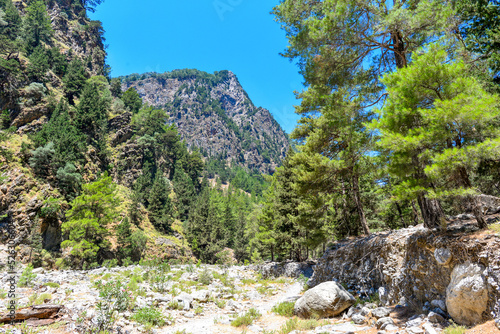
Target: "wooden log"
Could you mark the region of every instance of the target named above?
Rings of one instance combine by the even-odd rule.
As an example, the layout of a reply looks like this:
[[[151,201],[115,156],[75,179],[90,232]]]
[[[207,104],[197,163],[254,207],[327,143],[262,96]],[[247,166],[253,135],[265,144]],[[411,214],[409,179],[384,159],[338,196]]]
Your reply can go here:
[[[19,321],[33,318],[42,319],[47,319],[52,318],[64,307],[63,305],[49,304],[42,305],[36,305],[26,308],[16,310],[15,317],[13,320],[8,313],[4,315],[0,316],[0,323],[7,323],[13,321]]]

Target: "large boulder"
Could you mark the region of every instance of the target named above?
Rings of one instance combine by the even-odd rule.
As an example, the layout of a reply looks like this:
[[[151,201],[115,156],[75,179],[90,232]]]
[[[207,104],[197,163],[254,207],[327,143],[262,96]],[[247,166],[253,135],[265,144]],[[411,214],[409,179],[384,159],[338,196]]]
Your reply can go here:
[[[294,313],[303,318],[308,318],[313,315],[317,315],[321,317],[328,317],[337,315],[355,303],[355,298],[339,284],[332,281],[322,283],[311,289],[305,292],[303,296],[295,302]]]
[[[488,296],[487,282],[482,272],[486,269],[481,265],[467,262],[463,264],[455,266],[451,275],[451,280],[446,291],[446,305],[448,313],[456,323],[468,326],[482,322],[482,314],[487,310]]]

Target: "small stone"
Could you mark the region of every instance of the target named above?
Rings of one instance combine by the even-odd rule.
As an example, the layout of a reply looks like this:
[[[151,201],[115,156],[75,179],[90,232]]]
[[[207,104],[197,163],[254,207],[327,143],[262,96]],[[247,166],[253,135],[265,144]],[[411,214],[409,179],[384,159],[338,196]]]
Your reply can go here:
[[[438,332],[434,329],[430,323],[424,323],[423,326],[422,326],[425,331],[425,334],[438,334]]]
[[[431,313],[430,311],[427,317],[428,319],[431,323],[440,323],[444,322],[445,319],[439,314],[431,311]]]
[[[376,323],[376,327],[379,329],[384,329],[385,327],[386,326],[390,324],[394,324],[394,320],[392,318],[388,317],[386,317],[378,319]]]
[[[413,334],[420,334],[425,333],[425,331],[419,327],[413,326],[415,327],[411,327],[406,329],[408,333]]]
[[[360,314],[356,314],[352,316],[352,321],[356,324],[360,325],[365,323],[366,321],[366,317]]]
[[[446,311],[446,305],[445,301],[441,300],[433,300],[432,299],[431,304],[433,307],[437,307],[444,311]]]
[[[388,317],[390,313],[390,309],[384,307],[380,307],[371,311],[371,313],[375,318],[379,319],[384,317]]]
[[[189,318],[194,318],[194,313],[190,312],[186,312],[184,315],[184,317]]]

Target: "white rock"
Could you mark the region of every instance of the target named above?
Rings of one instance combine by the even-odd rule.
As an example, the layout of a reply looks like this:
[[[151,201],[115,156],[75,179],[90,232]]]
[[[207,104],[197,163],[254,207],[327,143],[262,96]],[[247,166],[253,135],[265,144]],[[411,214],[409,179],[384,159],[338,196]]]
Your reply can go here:
[[[484,266],[467,262],[463,264],[455,266],[451,275],[451,280],[446,291],[446,304],[448,312],[455,322],[459,324],[469,326],[481,322],[482,318],[482,313],[487,310],[488,296],[488,291],[485,277],[483,276]]]
[[[311,289],[305,292],[303,296],[295,302],[294,313],[301,317],[308,318],[313,313],[317,314],[321,317],[325,317],[334,316],[339,314],[350,306],[354,304],[355,298],[349,293],[339,284],[336,282],[331,281],[322,283]]]

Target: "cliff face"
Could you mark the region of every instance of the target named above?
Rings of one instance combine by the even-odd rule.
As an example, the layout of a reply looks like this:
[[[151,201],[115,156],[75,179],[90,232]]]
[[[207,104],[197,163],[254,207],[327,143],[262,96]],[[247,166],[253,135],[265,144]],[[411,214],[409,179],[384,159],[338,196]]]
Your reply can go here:
[[[285,133],[267,109],[255,107],[233,73],[228,71],[223,71],[210,74],[195,70],[180,70],[162,74],[151,73],[140,75],[133,75],[122,78],[123,90],[134,87],[142,97],[144,103],[158,107],[165,108],[170,116],[170,120],[177,125],[181,138],[185,140],[188,146],[194,146],[199,147],[203,155],[208,157],[219,156],[227,159],[228,163],[237,164],[266,173],[272,172],[280,163],[285,156],[289,145],[288,139]]]

